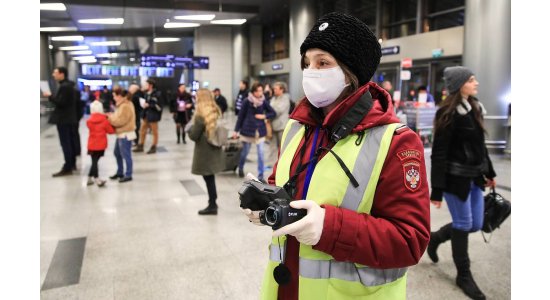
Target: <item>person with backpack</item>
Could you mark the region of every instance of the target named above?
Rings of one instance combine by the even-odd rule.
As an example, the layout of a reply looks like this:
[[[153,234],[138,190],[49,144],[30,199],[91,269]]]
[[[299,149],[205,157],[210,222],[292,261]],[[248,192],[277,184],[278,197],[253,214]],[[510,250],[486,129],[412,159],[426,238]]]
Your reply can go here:
[[[80,102],[80,98],[75,98],[75,83],[67,79],[68,73],[67,68],[63,67],[56,67],[52,73],[53,78],[60,84],[55,96],[47,92],[43,94],[46,97],[53,103],[55,107],[49,119],[49,123],[56,125],[65,162],[59,172],[52,174],[53,177],[72,175],[73,170],[76,170],[76,157],[78,153],[75,128],[78,126],[78,121],[77,102]]]
[[[92,164],[89,172],[87,184],[89,186],[95,183],[100,187],[104,186],[107,181],[100,178],[99,179],[98,166],[99,159],[103,156],[108,143],[107,138],[107,134],[111,134],[115,132],[114,128],[112,127],[103,111],[103,105],[100,101],[94,100],[90,106],[91,114],[90,118],[86,121],[89,131],[88,142],[87,146],[89,155],[91,156]]]
[[[196,92],[196,109],[189,132],[189,138],[195,142],[192,165],[192,174],[203,176],[208,192],[208,206],[197,213],[200,215],[217,215],[218,207],[216,203],[217,195],[215,180],[215,174],[223,170],[224,166],[223,151],[221,147],[215,146],[210,143],[209,139],[214,136],[220,119],[222,114],[213,97],[212,93],[208,89],[202,88]]]
[[[470,268],[470,261],[468,251],[468,237],[470,233],[479,231],[482,227],[484,215],[484,198],[483,193],[484,187],[495,187],[496,183],[494,179],[496,175],[485,143],[485,128],[483,122],[483,116],[486,112],[483,106],[475,96],[477,92],[478,82],[470,69],[462,66],[446,67],[444,73],[445,86],[449,93],[448,97],[437,111],[434,122],[434,134],[431,158],[432,163],[431,172],[431,202],[436,208],[440,208],[443,197],[446,202],[452,218],[452,222],[445,225],[435,232],[431,232],[431,236],[427,251],[429,257],[436,264],[439,260],[437,249],[441,243],[451,239],[452,255],[457,271],[456,283],[469,298],[476,299],[487,299],[474,280]]]

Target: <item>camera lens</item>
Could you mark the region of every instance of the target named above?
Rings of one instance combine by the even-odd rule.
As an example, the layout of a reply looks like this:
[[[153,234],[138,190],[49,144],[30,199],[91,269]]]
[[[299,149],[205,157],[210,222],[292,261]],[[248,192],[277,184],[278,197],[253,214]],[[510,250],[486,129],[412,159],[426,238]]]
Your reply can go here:
[[[277,224],[278,220],[278,215],[277,211],[274,207],[270,206],[265,210],[265,219],[267,224],[271,226]]]

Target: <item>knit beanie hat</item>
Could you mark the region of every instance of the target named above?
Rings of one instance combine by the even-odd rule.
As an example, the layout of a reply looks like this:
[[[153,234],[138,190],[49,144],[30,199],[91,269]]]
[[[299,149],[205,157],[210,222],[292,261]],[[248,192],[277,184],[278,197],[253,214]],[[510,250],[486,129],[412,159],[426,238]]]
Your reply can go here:
[[[360,85],[363,85],[371,79],[377,68],[380,62],[381,54],[381,47],[376,37],[366,24],[355,17],[341,13],[333,12],[319,18],[300,47],[300,55],[304,55],[307,50],[313,48],[318,48],[328,52],[345,65],[358,77]]]
[[[445,86],[449,94],[453,94],[460,90],[460,89],[469,79],[474,73],[469,69],[465,67],[461,66],[455,66],[451,67],[444,68],[444,76]]]
[[[90,112],[93,113],[103,113],[103,105],[100,101],[96,100],[90,104]]]

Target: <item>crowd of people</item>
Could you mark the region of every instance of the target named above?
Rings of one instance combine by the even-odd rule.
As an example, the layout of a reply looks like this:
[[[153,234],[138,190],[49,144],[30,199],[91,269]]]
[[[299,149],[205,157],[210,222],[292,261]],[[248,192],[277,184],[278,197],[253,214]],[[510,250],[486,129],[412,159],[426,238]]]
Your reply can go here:
[[[445,86],[449,94],[437,112],[434,123],[435,130],[432,154],[431,196],[427,180],[423,145],[417,134],[399,121],[394,109],[389,81],[380,86],[370,80],[378,67],[381,55],[380,45],[375,35],[362,21],[342,13],[329,13],[318,20],[300,47],[304,99],[294,109],[284,82],[265,83],[241,81],[233,106],[236,120],[232,133],[221,138],[239,139],[241,147],[237,168],[239,177],[244,177],[247,158],[253,143],[258,151],[256,180],[285,188],[291,199],[291,208],[308,210],[303,219],[274,231],[261,293],[262,299],[323,299],[329,296],[340,299],[361,296],[371,299],[405,299],[407,268],[417,264],[426,249],[430,259],[436,264],[439,260],[437,249],[440,244],[451,240],[453,260],[457,270],[456,284],[472,299],[486,299],[472,277],[468,252],[468,236],[481,228],[483,221],[483,188],[495,186],[495,173],[484,141],[483,106],[476,97],[478,83],[472,70],[459,66],[446,68],[444,74]],[[116,134],[115,154],[118,169],[111,178],[123,183],[132,180],[132,140],[136,144],[133,153],[144,152],[147,131],[151,131],[153,140],[147,154],[156,153],[158,140],[158,124],[163,110],[154,79],[148,79],[143,89],[133,83],[128,91],[118,87],[104,91],[98,100],[87,88],[76,99],[74,83],[67,79],[67,68],[57,67],[51,75],[60,83],[56,95],[46,94],[55,105],[50,121],[56,123],[65,162],[55,177],[70,175],[76,168],[76,157],[80,152],[78,125],[88,102],[91,115],[86,122],[89,129],[87,149],[92,161],[87,185],[105,186],[106,181],[98,177],[98,163],[107,148],[107,134]],[[215,142],[223,116],[229,104],[218,88],[211,91],[205,88],[189,93],[185,84],[180,84],[170,105],[177,136],[176,142],[186,144],[186,136],[194,142],[191,173],[203,177],[208,191],[208,206],[197,213],[201,215],[218,215],[215,175],[224,169],[224,148]],[[430,229],[430,202],[438,209],[443,199],[447,202],[452,221],[434,233]],[[244,213],[252,224],[259,225],[259,212],[244,208]],[[419,87],[417,97],[422,102],[433,102],[425,87]],[[269,177],[265,176],[266,163],[274,168]],[[269,142],[268,159],[263,155],[265,142]],[[338,37],[339,43],[330,43]]]

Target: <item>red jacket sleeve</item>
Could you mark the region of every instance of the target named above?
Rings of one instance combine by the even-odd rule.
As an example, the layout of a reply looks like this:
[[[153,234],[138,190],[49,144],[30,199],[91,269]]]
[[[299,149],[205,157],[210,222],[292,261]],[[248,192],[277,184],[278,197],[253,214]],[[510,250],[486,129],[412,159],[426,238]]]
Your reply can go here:
[[[371,214],[361,213],[324,204],[325,214],[323,232],[319,242],[312,248],[329,254],[339,261],[348,261],[378,268],[399,268],[414,265],[419,261],[427,246],[430,235],[430,227],[429,190],[427,181],[423,147],[416,133],[410,130],[406,130],[394,136],[376,188]],[[419,180],[418,187],[405,177],[405,169],[410,165],[419,166]],[[407,156],[397,154],[403,154],[407,149],[419,155]]]
[[[115,133],[115,129],[114,128],[110,123],[106,117],[103,123],[107,134],[111,134]]]

